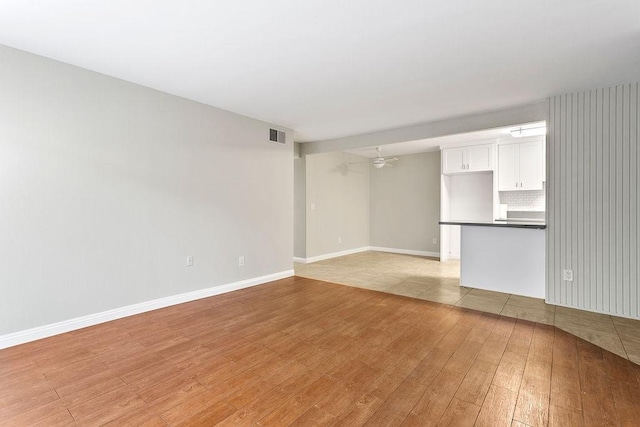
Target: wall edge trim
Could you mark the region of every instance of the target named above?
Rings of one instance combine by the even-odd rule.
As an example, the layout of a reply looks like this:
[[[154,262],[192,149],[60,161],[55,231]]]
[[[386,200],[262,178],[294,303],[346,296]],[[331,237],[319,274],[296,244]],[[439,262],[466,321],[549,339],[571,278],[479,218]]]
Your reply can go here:
[[[352,254],[370,251],[374,251],[409,255],[413,255],[440,258],[440,252],[435,252],[425,251],[406,249],[392,248],[373,246],[362,247],[343,251],[330,253],[308,258],[294,257],[292,262],[306,264]]]
[[[294,269],[271,274],[194,291],[160,298],[96,313],[7,334],[0,336],[0,349],[6,348],[87,327],[154,310],[230,292],[294,276]]]
[[[640,320],[640,317],[635,317],[632,315],[621,313],[614,313],[610,311],[600,310],[591,308],[574,306],[564,303],[558,303],[552,302],[545,297],[545,302],[547,305],[551,305],[566,308],[594,313],[606,315],[610,316],[635,320]],[[554,326],[559,328],[556,324]]]
[[[343,251],[335,252],[316,256],[312,257],[304,258],[304,264],[312,263],[315,262],[329,259],[347,255],[363,252],[370,250],[369,245],[364,247],[356,248]]]
[[[374,251],[392,253],[421,256],[432,257],[440,258],[440,252],[436,252],[416,250],[406,249],[392,248],[372,246],[371,245],[370,250]]]

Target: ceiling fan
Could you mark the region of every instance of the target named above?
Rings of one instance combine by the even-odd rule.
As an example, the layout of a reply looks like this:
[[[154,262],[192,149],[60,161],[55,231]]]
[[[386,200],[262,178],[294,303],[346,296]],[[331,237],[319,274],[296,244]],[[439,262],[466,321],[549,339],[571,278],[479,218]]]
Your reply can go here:
[[[352,164],[371,163],[374,168],[381,168],[385,166],[394,166],[390,163],[398,160],[398,157],[382,157],[382,150],[380,147],[376,147],[377,153],[377,157],[373,158],[371,162],[364,162],[348,163]]]

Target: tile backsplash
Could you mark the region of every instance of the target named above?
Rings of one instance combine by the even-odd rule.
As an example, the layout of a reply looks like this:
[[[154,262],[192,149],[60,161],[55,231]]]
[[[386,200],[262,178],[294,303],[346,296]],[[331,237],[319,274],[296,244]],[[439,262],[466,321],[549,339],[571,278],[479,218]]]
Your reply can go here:
[[[507,204],[509,211],[545,211],[545,190],[534,191],[528,190],[530,191],[503,191],[499,192],[500,202],[502,204]]]

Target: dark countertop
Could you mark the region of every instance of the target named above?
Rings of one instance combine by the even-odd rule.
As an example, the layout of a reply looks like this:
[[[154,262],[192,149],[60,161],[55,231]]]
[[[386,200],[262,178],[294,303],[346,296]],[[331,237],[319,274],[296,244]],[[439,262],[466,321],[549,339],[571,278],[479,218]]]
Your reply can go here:
[[[535,221],[511,220],[480,221],[455,221],[440,221],[439,224],[442,225],[453,225],[476,226],[500,227],[517,228],[540,229],[545,229],[547,225],[543,222]]]

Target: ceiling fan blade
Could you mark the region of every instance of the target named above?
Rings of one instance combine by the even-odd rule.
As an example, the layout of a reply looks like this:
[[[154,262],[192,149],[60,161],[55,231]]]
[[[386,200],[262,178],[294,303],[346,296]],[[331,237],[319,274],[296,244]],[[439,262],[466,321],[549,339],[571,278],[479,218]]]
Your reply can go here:
[[[385,161],[384,167],[388,166],[390,167],[394,167],[394,165],[390,163],[386,162]]]
[[[351,162],[346,164],[349,164],[347,165],[363,164],[368,164],[371,162]]]
[[[385,158],[386,163],[387,162],[392,162],[400,160],[396,157],[391,157],[393,158]]]

